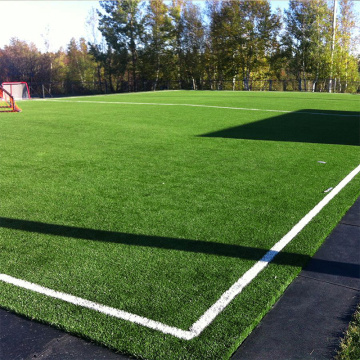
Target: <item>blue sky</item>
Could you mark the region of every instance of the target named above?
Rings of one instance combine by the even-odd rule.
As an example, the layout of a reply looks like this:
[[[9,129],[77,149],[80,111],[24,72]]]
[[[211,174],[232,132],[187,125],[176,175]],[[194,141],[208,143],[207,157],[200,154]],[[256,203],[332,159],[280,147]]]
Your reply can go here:
[[[80,37],[84,37],[89,41],[91,38],[91,28],[85,23],[92,8],[99,8],[99,2],[94,0],[65,0],[59,1],[39,0],[35,1],[31,0],[22,1],[4,0],[0,0],[1,8],[3,9],[13,9],[16,16],[3,16],[1,20],[2,26],[2,33],[0,39],[0,49],[9,44],[10,38],[15,37],[28,42],[33,42],[41,51],[45,51],[45,39],[49,40],[49,51],[56,51],[61,47],[65,48],[73,36],[77,41]],[[279,7],[283,9],[287,7],[288,0],[280,0],[276,1],[270,0],[273,9]],[[360,1],[356,1],[357,12],[360,12]],[[13,12],[8,10],[8,14]],[[16,8],[13,7],[16,2]]]

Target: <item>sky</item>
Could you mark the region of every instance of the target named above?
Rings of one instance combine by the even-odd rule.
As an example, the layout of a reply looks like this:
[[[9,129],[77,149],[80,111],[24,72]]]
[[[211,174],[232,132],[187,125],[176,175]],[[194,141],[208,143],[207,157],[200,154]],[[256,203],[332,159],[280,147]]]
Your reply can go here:
[[[44,0],[32,0],[18,1],[0,0],[0,5],[2,9],[13,9],[14,11],[6,11],[7,14],[14,14],[17,16],[2,16],[1,22],[2,28],[0,40],[0,49],[9,44],[9,40],[13,37],[23,40],[29,43],[32,42],[42,51],[46,51],[45,42],[46,38],[49,43],[49,51],[57,51],[61,46],[65,49],[71,38],[73,37],[77,40],[81,37],[89,38],[91,33],[88,26],[86,25],[86,21],[92,8],[100,7],[98,1],[79,0],[75,1],[67,0],[48,1]]]
[[[93,41],[91,28],[87,23],[91,10],[96,8],[100,9],[99,1],[93,0],[29,0],[22,1],[16,0],[0,0],[0,5],[1,9],[13,9],[13,11],[6,11],[7,14],[14,14],[17,16],[2,16],[1,22],[2,28],[0,40],[0,49],[9,44],[10,39],[14,37],[29,43],[33,42],[40,51],[44,52],[48,49],[49,51],[58,51],[61,47],[65,50],[73,36],[77,41],[81,36],[88,40]],[[287,8],[288,0],[270,0],[273,9],[279,7],[282,9]],[[360,12],[360,1],[356,2],[357,11]],[[45,45],[45,40],[48,41],[48,48]]]

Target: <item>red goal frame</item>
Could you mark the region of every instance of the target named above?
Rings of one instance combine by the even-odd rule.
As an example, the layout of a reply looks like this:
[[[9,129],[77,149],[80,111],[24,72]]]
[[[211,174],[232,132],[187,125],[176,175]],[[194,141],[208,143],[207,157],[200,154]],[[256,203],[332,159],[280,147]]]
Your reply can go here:
[[[0,85],[0,112],[21,112],[21,110],[16,104],[13,96],[5,89]]]
[[[27,82],[3,82],[1,85],[5,91],[7,89],[4,89],[4,86],[10,86],[10,89],[6,91],[12,96],[13,96],[12,86],[21,84],[26,86],[27,93],[28,95],[28,99],[31,99],[30,92]]]

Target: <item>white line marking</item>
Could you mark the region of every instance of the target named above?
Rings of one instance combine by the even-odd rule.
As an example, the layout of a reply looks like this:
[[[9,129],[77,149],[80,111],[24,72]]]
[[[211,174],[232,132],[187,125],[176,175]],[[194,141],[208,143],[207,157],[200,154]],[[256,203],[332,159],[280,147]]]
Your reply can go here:
[[[59,98],[34,98],[30,100],[37,101],[56,101],[57,99],[61,100],[66,99],[70,99],[85,98],[100,97],[105,96],[103,97],[114,96],[119,96],[119,97],[137,94],[158,94],[156,95],[166,92],[177,92],[182,90],[157,90],[155,91],[140,91],[135,93],[133,92],[124,93],[108,94],[98,94],[82,96],[66,96]]]
[[[29,290],[54,298],[79,306],[94,310],[107,315],[125,320],[142,325],[149,328],[160,331],[164,333],[173,335],[179,338],[186,339],[189,337],[189,332],[176,328],[172,327],[156,321],[142,317],[138,315],[107,306],[65,293],[56,291],[30,282],[15,278],[5,274],[0,274],[0,280],[7,283]]]
[[[296,111],[297,110],[291,111],[282,110],[266,109],[249,108],[237,107],[219,106],[209,105],[193,104],[159,103],[137,102],[130,102],[98,101],[94,101],[86,100],[76,101],[57,99],[38,99],[37,101],[59,102],[78,103],[104,104],[132,105],[141,105],[164,106],[177,106],[194,107],[209,108],[224,109],[235,110],[252,111],[269,112],[284,113],[303,114],[314,115],[327,116],[350,117],[359,117],[360,114],[342,114],[326,113],[318,112]]]
[[[250,269],[220,297],[218,301],[203,314],[198,321],[193,324],[190,329],[195,331],[200,332],[212,322],[215,318],[236,296],[240,294],[245,287],[264,269],[285,246],[289,244],[312,219],[356,176],[360,171],[360,165],[349,174],[327,195],[306,215],[281,239],[267,252],[263,258],[259,261]]]
[[[186,340],[190,340],[200,335],[205,328],[210,325],[215,318],[228,306],[233,299],[241,293],[244,288],[254,280],[261,271],[267,267],[267,266],[283,248],[291,242],[316,215],[360,172],[360,164],[354,169],[306,215],[257,262],[226,291],[221,296],[187,331],[174,327],[134,314],[90,301],[85,299],[46,288],[36,284],[15,278],[5,274],[0,274],[0,281],[8,283],[26,289],[71,303],[75,305],[87,308],[103,313],[107,315],[125,320]]]

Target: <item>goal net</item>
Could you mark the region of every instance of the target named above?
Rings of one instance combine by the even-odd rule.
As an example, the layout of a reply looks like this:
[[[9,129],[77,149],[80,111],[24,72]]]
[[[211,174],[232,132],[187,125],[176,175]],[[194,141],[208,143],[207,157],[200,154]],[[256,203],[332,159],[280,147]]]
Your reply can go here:
[[[13,96],[5,89],[1,86],[0,87],[0,112],[20,112],[21,110],[16,104]]]
[[[14,100],[19,100],[30,99],[30,94],[28,86],[26,82],[3,82],[2,85],[3,89],[5,89],[9,94],[13,96]]]

